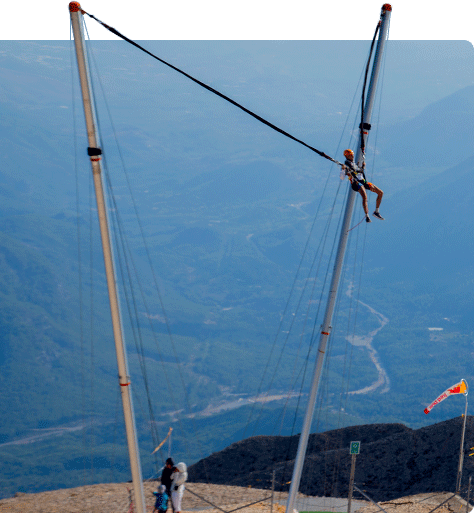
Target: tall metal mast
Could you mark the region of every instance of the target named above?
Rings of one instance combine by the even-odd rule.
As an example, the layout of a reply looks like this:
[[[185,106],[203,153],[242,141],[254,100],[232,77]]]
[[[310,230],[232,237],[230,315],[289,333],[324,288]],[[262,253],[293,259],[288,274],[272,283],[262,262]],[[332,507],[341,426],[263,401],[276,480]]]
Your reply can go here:
[[[354,202],[357,193],[349,189],[335,262],[324,319],[321,329],[317,358],[314,369],[307,407],[298,446],[288,500],[286,513],[293,513],[294,505],[300,482],[315,406],[325,355],[327,343],[330,333],[333,314],[344,258],[352,215]],[[364,126],[370,123],[375,97],[375,92],[382,59],[383,51],[387,35],[391,10],[390,4],[383,4],[380,22],[380,29],[367,98],[364,110]],[[360,166],[361,154],[361,137],[367,138],[368,133],[365,129],[359,137],[355,160]]]
[[[101,157],[101,151],[98,146],[99,140],[90,84],[89,70],[85,53],[81,5],[77,2],[71,2],[69,6],[70,16],[73,30],[84,108],[89,147],[88,152],[91,162],[96,198],[104,258],[117,359],[119,378],[119,383],[123,406],[135,501],[136,513],[145,513],[145,501],[141,469],[131,394],[130,380],[128,370],[117,291],[106,205],[102,180]]]
[[[466,392],[464,393],[465,397],[465,412],[463,418],[463,424],[461,440],[460,449],[460,454],[459,459],[457,476],[456,483],[456,493],[459,494],[461,487],[462,473],[463,469],[464,449],[464,443],[466,427],[467,416],[468,400],[468,390],[467,383],[465,380],[461,380],[466,384]]]

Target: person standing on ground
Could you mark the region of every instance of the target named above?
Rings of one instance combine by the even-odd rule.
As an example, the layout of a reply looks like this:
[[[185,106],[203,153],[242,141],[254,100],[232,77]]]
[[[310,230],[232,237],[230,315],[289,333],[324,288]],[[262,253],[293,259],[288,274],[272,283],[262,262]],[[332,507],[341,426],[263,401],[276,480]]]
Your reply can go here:
[[[170,496],[171,494],[172,475],[175,467],[172,458],[168,458],[166,461],[165,467],[163,469],[161,476],[161,484],[165,486],[167,495]]]
[[[188,476],[187,471],[187,467],[185,463],[181,462],[176,465],[173,473],[171,478],[172,480],[172,489],[171,493],[173,508],[175,513],[181,513],[181,503],[185,487],[184,486]]]
[[[167,510],[167,505],[169,496],[167,494],[165,485],[161,484],[158,488],[158,491],[152,493],[155,495],[156,499],[154,508],[153,513],[165,513]]]
[[[168,458],[167,460],[161,476],[161,484],[165,486],[168,499],[171,499],[172,476],[175,469],[174,463],[172,458]],[[173,508],[173,503],[172,506]],[[174,512],[174,507],[173,510]]]

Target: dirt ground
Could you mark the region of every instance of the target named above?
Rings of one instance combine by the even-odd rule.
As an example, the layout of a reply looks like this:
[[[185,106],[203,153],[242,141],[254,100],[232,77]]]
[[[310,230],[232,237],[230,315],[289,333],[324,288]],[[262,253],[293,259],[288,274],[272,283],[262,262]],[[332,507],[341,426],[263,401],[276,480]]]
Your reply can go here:
[[[0,513],[130,513],[130,483],[103,484],[32,494],[19,493],[13,498],[0,500]],[[183,499],[183,513],[194,512],[205,509],[207,513],[231,513],[237,510],[247,513],[284,513],[287,493],[275,493],[272,504],[270,491],[230,486],[188,483]],[[436,513],[466,513],[466,501],[453,498],[440,507],[440,505],[453,494],[441,493],[439,494],[423,494],[380,503],[378,507],[370,503],[360,509],[356,513],[376,513],[385,511],[387,513],[430,513],[436,508]],[[144,483],[147,508],[147,513],[152,513],[154,500],[153,492],[156,490],[157,482]]]
[[[131,482],[120,484],[103,484],[32,494],[17,493],[13,498],[0,500],[0,513],[128,513],[130,508],[130,496]],[[204,510],[208,513],[223,513],[222,510],[228,513],[233,510],[258,501],[263,501],[241,510],[247,513],[270,513],[269,491],[229,486],[188,483],[182,501],[183,513]],[[153,511],[154,499],[153,492],[157,489],[157,482],[144,483],[147,512]],[[287,498],[287,494],[275,494],[275,500],[284,503]],[[275,504],[273,508],[273,513],[284,513],[284,508]],[[213,508],[206,500],[218,507]]]
[[[401,498],[385,502],[379,502],[378,507],[371,503],[363,508],[359,509],[357,513],[383,513],[382,509],[387,513],[430,513],[435,510],[436,513],[471,513],[472,507],[468,507],[464,500],[450,493],[444,492],[439,493],[421,494]]]

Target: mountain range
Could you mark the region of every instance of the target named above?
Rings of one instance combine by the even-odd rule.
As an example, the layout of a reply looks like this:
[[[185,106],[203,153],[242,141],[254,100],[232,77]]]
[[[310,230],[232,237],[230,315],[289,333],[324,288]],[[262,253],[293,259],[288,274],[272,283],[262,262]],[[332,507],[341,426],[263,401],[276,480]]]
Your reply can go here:
[[[128,342],[145,476],[155,473],[162,462],[149,456],[155,445],[148,427],[155,426],[159,440],[174,426],[173,453],[191,463],[253,434],[290,436],[299,430],[312,360],[310,331],[318,325],[317,312],[297,310],[298,303],[317,308],[325,295],[309,297],[310,283],[321,287],[325,274],[309,275],[321,241],[327,240],[320,257],[322,270],[330,268],[330,249],[343,202],[338,169],[266,128],[119,42],[92,42],[94,81],[110,187],[117,208],[142,287],[137,296],[138,323],[125,326],[127,341],[140,327],[142,342]],[[128,472],[117,405],[115,359],[90,179],[83,120],[71,49],[67,42],[5,42],[0,57],[0,213],[0,382],[5,393],[0,395],[1,495],[76,485],[87,470],[91,482],[126,479]],[[413,429],[459,415],[460,402],[454,397],[425,417],[423,407],[459,379],[472,380],[472,203],[472,120],[474,116],[473,46],[466,42],[388,42],[381,101],[368,149],[367,166],[369,178],[385,191],[381,212],[387,220],[353,229],[339,308],[325,371],[325,387],[313,431],[324,431],[344,425],[394,423]],[[343,147],[353,145],[358,95],[355,88],[366,58],[368,42],[154,42],[148,47],[321,150],[341,158]],[[362,217],[359,200],[354,215],[354,226]],[[275,399],[266,403],[261,399],[267,391]],[[165,309],[156,295],[156,281]],[[384,386],[373,388],[384,375]],[[152,403],[154,417],[146,412]]]

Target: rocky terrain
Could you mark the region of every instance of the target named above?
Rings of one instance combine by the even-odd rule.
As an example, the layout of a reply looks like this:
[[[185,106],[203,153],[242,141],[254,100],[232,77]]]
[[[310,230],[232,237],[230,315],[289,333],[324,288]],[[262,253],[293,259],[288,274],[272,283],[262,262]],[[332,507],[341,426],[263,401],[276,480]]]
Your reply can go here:
[[[466,503],[463,499],[458,496],[453,496],[453,494],[444,492],[435,494],[420,494],[401,498],[390,501],[383,501],[377,504],[370,504],[359,509],[357,513],[374,513],[384,511],[387,513],[431,513],[435,511],[441,513],[466,513],[471,511],[472,505]]]
[[[300,488],[301,492],[313,496],[347,497],[351,462],[349,447],[351,441],[361,441],[361,450],[356,460],[355,483],[377,501],[389,500],[416,494],[455,490],[462,426],[462,417],[414,430],[400,424],[377,424],[350,427],[311,435]],[[275,470],[275,490],[287,491],[291,480],[293,465],[297,447],[298,437],[276,437],[258,436],[235,443],[188,468],[190,481],[267,488],[271,488],[272,474]],[[468,417],[467,421],[464,466],[461,491],[466,497],[469,475],[474,469],[474,463],[468,455],[474,440],[474,426],[473,417]]]

